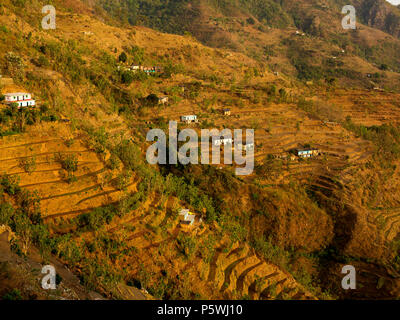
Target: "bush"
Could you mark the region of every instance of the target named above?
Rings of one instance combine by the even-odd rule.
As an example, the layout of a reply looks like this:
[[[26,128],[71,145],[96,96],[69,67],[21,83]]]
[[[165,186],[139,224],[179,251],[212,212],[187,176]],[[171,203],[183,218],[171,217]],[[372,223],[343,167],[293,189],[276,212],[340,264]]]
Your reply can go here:
[[[154,94],[150,94],[150,95],[146,97],[145,102],[146,105],[149,106],[153,107],[157,105],[159,100],[158,96]]]
[[[20,161],[20,164],[21,166],[25,171],[26,172],[30,174],[36,169],[36,157],[32,157],[28,158],[25,158]]]
[[[121,191],[126,189],[130,181],[131,177],[131,172],[130,174],[129,170],[118,175],[115,180],[115,187],[119,190]]]
[[[254,18],[250,17],[245,21],[249,24],[252,25],[254,25],[256,21],[255,22]]]
[[[144,62],[144,50],[141,48],[137,46],[132,46],[131,51],[132,56],[135,63],[140,65],[141,64]]]
[[[23,298],[19,289],[14,288],[9,292],[4,295],[3,294],[2,300],[22,300]]]
[[[111,223],[111,222],[115,215],[116,210],[113,206],[104,207],[96,208],[91,212],[80,215],[78,218],[80,226],[87,229],[91,231],[95,231],[100,229],[107,224]]]
[[[36,219],[38,219],[38,214],[40,218],[40,198],[37,192],[38,191],[32,192],[27,191],[29,190],[22,190],[19,194],[18,199],[18,203],[24,213],[30,217]]]
[[[39,67],[46,67],[50,66],[50,64],[48,60],[45,56],[41,56],[36,60],[33,62]]]
[[[10,204],[6,203],[1,203],[0,206],[0,225],[9,225],[11,221],[11,218],[14,214],[14,209]]]
[[[4,189],[5,192],[10,195],[15,195],[21,192],[21,188],[19,186],[19,180],[20,182],[19,176],[13,176],[5,174],[0,177],[0,184]]]
[[[120,62],[126,63],[127,61],[127,56],[125,52],[123,52],[119,55],[118,60]]]
[[[58,159],[61,164],[62,168],[68,172],[73,173],[71,172],[76,172],[78,169],[78,160],[76,155],[74,154],[67,155],[61,156],[63,155],[58,154]]]
[[[196,250],[197,246],[195,241],[191,236],[181,235],[180,235],[177,240],[178,243],[180,247],[181,252],[188,258],[192,257]]]
[[[119,170],[120,166],[121,166],[121,162],[120,161],[116,155],[112,154],[108,162],[108,166],[110,170]]]
[[[10,33],[9,32],[8,28],[4,25],[1,25],[0,28],[0,32],[6,33]]]
[[[131,71],[123,71],[121,74],[121,82],[124,84],[130,85],[134,80],[135,78],[135,74]]]

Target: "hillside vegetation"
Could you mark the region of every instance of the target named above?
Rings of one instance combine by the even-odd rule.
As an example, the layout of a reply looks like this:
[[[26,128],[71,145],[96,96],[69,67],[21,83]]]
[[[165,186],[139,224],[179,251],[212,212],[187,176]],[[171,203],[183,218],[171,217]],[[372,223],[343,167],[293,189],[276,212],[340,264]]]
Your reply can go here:
[[[38,252],[40,264],[55,261],[68,267],[79,279],[79,293],[74,298],[93,297],[94,290],[106,298],[139,299],[284,299],[397,298],[399,294],[399,220],[398,168],[400,153],[398,73],[398,39],[378,30],[364,26],[353,32],[336,31],[322,23],[303,24],[317,10],[340,21],[340,11],[328,10],[312,1],[302,1],[292,7],[283,1],[202,1],[196,2],[172,1],[152,6],[150,1],[101,1],[102,9],[77,0],[57,1],[57,30],[40,29],[42,1],[5,1],[0,5],[0,42],[1,92],[28,91],[34,94],[39,107],[19,111],[13,106],[0,104],[0,225],[8,226],[15,236],[10,242],[13,255],[30,258],[33,252]],[[183,114],[197,114],[201,122],[190,126],[197,131],[206,128],[255,129],[256,163],[254,174],[244,177],[235,176],[233,165],[150,166],[146,160],[146,133],[153,128],[167,129],[169,120],[177,120]],[[216,35],[223,28],[233,38],[217,47],[199,36],[169,34],[136,25],[143,23],[170,32],[185,31],[191,16],[214,21]],[[359,271],[357,291],[341,290],[341,266],[352,263]],[[178,213],[181,208],[188,208],[197,215],[193,229],[181,227]],[[291,149],[319,148],[321,156],[310,159],[291,158]],[[161,67],[163,71],[154,75],[128,70],[131,64]],[[21,288],[19,295],[7,286],[1,298],[30,298]],[[189,14],[176,25],[172,17],[178,13]],[[169,96],[168,104],[157,104],[158,96]],[[222,108],[231,108],[231,116],[223,116]],[[304,36],[294,34],[297,28],[305,32]],[[179,131],[187,126],[179,123]]]

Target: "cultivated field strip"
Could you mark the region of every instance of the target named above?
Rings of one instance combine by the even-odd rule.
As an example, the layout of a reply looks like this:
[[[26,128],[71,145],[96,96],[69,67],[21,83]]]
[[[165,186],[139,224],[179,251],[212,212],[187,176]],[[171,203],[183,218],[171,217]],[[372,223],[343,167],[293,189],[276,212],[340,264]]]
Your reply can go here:
[[[215,287],[226,299],[239,298],[247,296],[253,299],[265,299],[265,291],[268,287],[275,286],[276,290],[275,297],[285,290],[287,296],[279,298],[285,299],[292,298],[297,294],[296,299],[308,299],[309,297],[299,285],[287,274],[283,272],[277,267],[265,261],[256,255],[255,251],[246,245],[235,244],[228,250],[229,246],[225,243],[218,246],[210,263],[209,272],[207,279],[210,285]]]
[[[6,137],[2,139],[0,147],[0,173],[16,176],[20,179],[19,185],[24,189],[37,192],[41,200],[42,216],[50,218],[71,217],[117,201],[123,196],[124,190],[120,190],[116,187],[118,172],[112,172],[107,168],[104,159],[88,148],[85,143],[75,138],[69,146],[65,139],[56,137],[51,139],[33,135],[23,134],[17,138],[13,137]],[[68,173],[59,161],[60,155],[74,157],[78,167],[73,172],[74,179],[70,183],[67,179]],[[135,191],[137,180],[134,175],[125,187],[126,191]],[[24,162],[29,160],[35,165],[28,171],[24,166]],[[108,174],[107,182],[103,176]]]

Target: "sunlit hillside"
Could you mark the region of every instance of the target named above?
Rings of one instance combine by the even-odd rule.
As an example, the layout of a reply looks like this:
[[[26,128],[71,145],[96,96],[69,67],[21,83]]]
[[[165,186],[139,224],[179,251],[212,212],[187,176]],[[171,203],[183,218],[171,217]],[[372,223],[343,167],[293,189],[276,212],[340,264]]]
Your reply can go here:
[[[271,6],[269,12],[257,11],[242,0],[230,6],[218,7],[214,1],[176,1],[184,13],[196,14],[192,24],[184,16],[178,24],[169,24],[174,16],[167,5],[158,8],[164,15],[155,18],[144,1],[138,1],[139,7],[118,19],[124,1],[54,1],[56,12],[56,30],[41,29],[43,1],[4,0],[0,6],[0,195],[0,298],[7,299],[297,299],[396,299],[399,295],[399,262],[400,204],[398,166],[400,158],[399,103],[399,40],[396,34],[362,18],[356,30],[341,30],[341,1],[298,1],[296,5],[267,1]],[[150,165],[146,160],[146,152],[151,143],[145,140],[149,130],[159,128],[168,133],[169,121],[177,121],[179,130],[190,128],[200,135],[202,129],[255,129],[255,170],[248,176],[235,176],[236,165]],[[57,282],[63,287],[53,294],[44,294],[36,283],[38,269],[50,262],[64,270]],[[341,286],[342,266],[351,264],[359,271],[357,290],[344,291]],[[36,105],[22,108],[5,100],[18,93],[31,93]],[[183,115],[197,115],[198,122],[188,124],[180,121]],[[313,154],[308,158],[302,157],[299,149]],[[185,208],[190,215],[181,215]]]

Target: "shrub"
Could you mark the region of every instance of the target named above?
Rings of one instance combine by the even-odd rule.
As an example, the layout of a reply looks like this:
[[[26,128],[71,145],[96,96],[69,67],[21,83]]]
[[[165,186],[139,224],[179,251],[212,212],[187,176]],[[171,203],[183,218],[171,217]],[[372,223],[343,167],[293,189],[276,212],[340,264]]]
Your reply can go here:
[[[35,219],[39,218],[36,216],[40,215],[40,198],[37,192],[38,191],[32,192],[27,191],[29,190],[22,190],[19,194],[18,199],[18,203],[24,213],[28,215],[30,217]]]
[[[0,32],[6,33],[10,33],[9,32],[8,28],[4,25],[1,25],[0,28]]]
[[[125,52],[123,52],[119,55],[118,60],[120,62],[126,63],[127,61],[127,56]]]
[[[195,240],[192,237],[184,235],[180,235],[177,240],[178,243],[180,247],[181,252],[188,258],[192,257],[197,247]]]
[[[130,174],[129,170],[118,175],[115,180],[115,187],[119,190],[121,191],[126,189],[130,181],[131,177],[131,172]]]
[[[130,85],[133,81],[135,78],[135,74],[131,71],[123,71],[121,74],[121,82],[124,84]]]
[[[0,177],[0,185],[4,186],[3,187],[5,192],[10,195],[14,195],[18,194],[21,190],[21,188],[19,186],[19,180],[20,182],[19,176],[13,176],[5,174]]]
[[[120,161],[116,155],[112,154],[109,160],[108,161],[108,165],[109,169],[114,170],[119,170],[120,166],[121,166],[121,162]]]
[[[245,21],[249,24],[252,25],[254,25],[256,21],[255,22],[254,18],[250,17]]]
[[[144,50],[141,48],[137,46],[132,46],[131,51],[131,55],[133,56],[133,60],[138,64],[142,64],[144,61]]]
[[[58,154],[59,160],[63,169],[70,173],[74,172],[78,170],[78,160],[76,155],[75,154],[65,155],[63,156],[59,154],[59,156]]]
[[[100,229],[106,224],[110,224],[115,215],[116,209],[114,206],[107,206],[105,207],[95,208],[93,211],[80,215],[78,219],[80,226],[87,229],[91,231],[95,231]]]
[[[159,100],[158,96],[154,94],[150,94],[150,95],[146,97],[145,102],[146,105],[149,106],[153,107],[157,105]]]
[[[4,295],[3,294],[2,300],[22,300],[23,298],[19,289],[14,288],[9,292]]]
[[[2,224],[8,225],[10,224],[11,218],[12,217],[14,213],[14,209],[10,204],[6,203],[1,203],[0,206],[0,225],[4,225]]]
[[[36,157],[32,157],[28,158],[25,158],[20,161],[20,164],[21,166],[25,171],[26,172],[30,174],[36,169]]]

